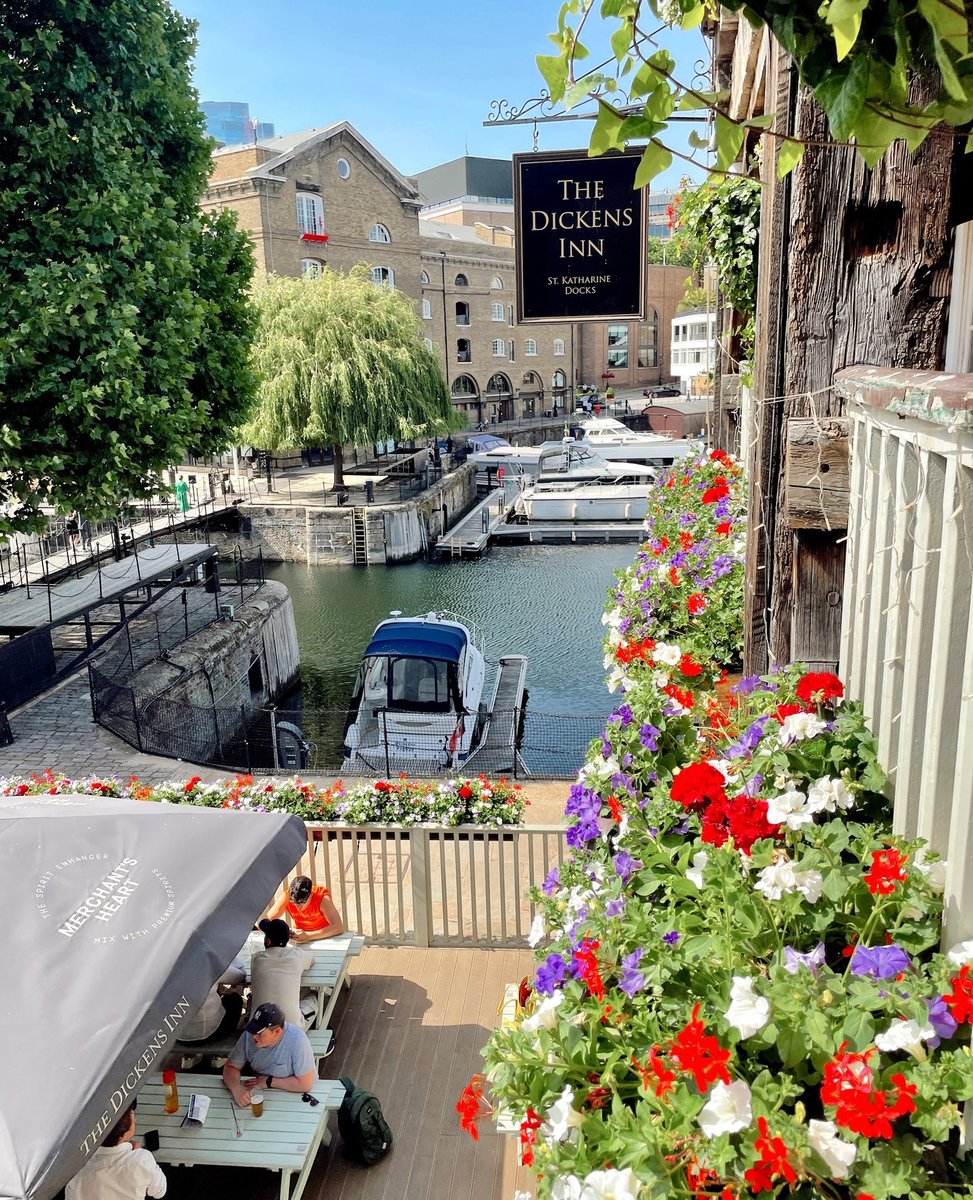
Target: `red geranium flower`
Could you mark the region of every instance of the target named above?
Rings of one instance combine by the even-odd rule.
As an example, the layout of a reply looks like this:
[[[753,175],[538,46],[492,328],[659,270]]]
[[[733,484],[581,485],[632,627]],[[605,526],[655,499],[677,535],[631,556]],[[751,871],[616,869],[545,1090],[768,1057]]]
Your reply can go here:
[[[729,464],[731,461],[726,452],[721,449],[717,448],[710,453],[710,459],[724,464]]]
[[[802,705],[796,704],[786,704],[778,706],[775,715],[778,720],[782,723],[788,716],[807,711],[804,705]]]
[[[536,1143],[538,1131],[542,1124],[542,1120],[533,1108],[528,1108],[526,1116],[520,1127],[521,1163],[526,1166],[531,1166],[534,1161],[533,1147]]]
[[[955,1020],[960,1023],[973,1023],[973,982],[970,965],[966,963],[951,981],[952,992],[943,998]]]
[[[703,493],[702,500],[703,504],[713,504],[717,502],[730,494],[730,490],[726,482],[714,484]]]
[[[713,801],[726,801],[725,780],[721,772],[707,762],[692,763],[675,774],[670,787],[670,798],[692,812],[697,812]]]
[[[642,1086],[647,1090],[652,1089],[657,1097],[662,1098],[675,1087],[677,1077],[665,1064],[657,1046],[652,1046],[646,1064],[644,1068],[633,1055],[632,1062],[642,1081]]]
[[[678,587],[680,584],[680,577],[677,568],[671,566],[669,573],[669,578],[670,584],[674,587]]]
[[[605,986],[600,972],[599,965],[595,952],[601,944],[597,941],[585,939],[573,953],[573,958],[579,969],[579,976],[587,986],[590,994],[597,999],[602,1000],[605,995]]]
[[[797,1174],[790,1162],[788,1149],[782,1138],[771,1135],[766,1117],[759,1117],[758,1122],[760,1134],[755,1142],[755,1148],[760,1156],[759,1162],[745,1172],[745,1177],[752,1186],[755,1193],[764,1190],[773,1190],[775,1178],[782,1175],[790,1184],[796,1182]]]
[[[680,533],[680,542],[683,550],[688,550],[694,543],[692,534],[688,530]]]
[[[705,597],[702,593],[697,592],[692,594],[688,597],[687,604],[688,611],[692,615],[697,615],[705,610],[707,606],[707,601]]]
[[[684,654],[680,661],[680,669],[684,676],[691,677],[701,676],[703,669],[702,665],[695,660],[691,654]]]
[[[470,1083],[464,1088],[456,1107],[461,1117],[461,1127],[468,1132],[474,1140],[480,1140],[476,1121],[492,1111],[483,1096],[483,1076],[478,1074],[473,1076]]]
[[[877,895],[892,895],[897,889],[898,883],[907,882],[907,876],[902,869],[908,858],[896,849],[876,851],[872,853],[873,864],[864,878],[870,892]]]
[[[670,1056],[682,1070],[693,1074],[699,1091],[704,1092],[718,1079],[727,1084],[732,1082],[726,1065],[730,1055],[729,1049],[722,1047],[716,1037],[705,1033],[705,1025],[699,1018],[701,1004],[696,1004],[689,1022],[670,1044]]]
[[[755,842],[760,839],[775,837],[779,834],[780,826],[769,822],[766,815],[768,807],[766,800],[744,796],[737,797],[731,802],[725,796],[720,800],[715,801],[709,805],[703,814],[701,835],[703,842],[722,847],[732,836],[736,848],[749,855]]]
[[[473,790],[468,784],[464,784],[459,788],[458,795],[465,800],[471,799],[473,795]]]
[[[733,525],[732,521],[726,521],[716,525],[716,532],[721,535],[728,536],[732,531]]]
[[[695,705],[695,697],[692,691],[681,688],[677,685],[673,684],[669,684],[661,690],[688,710]]]
[[[806,702],[813,703],[825,703],[844,697],[844,687],[838,676],[832,673],[824,672],[812,672],[804,675],[799,682],[796,689],[797,696]]]

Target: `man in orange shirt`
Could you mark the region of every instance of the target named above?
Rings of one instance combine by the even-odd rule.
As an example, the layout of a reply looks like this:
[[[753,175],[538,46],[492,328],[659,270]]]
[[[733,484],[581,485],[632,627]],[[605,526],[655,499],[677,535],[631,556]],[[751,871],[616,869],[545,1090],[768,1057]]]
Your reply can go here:
[[[286,918],[297,929],[290,940],[298,943],[311,942],[333,937],[345,931],[344,923],[326,887],[314,885],[308,876],[298,876],[291,884],[284,896],[268,913],[269,919]]]

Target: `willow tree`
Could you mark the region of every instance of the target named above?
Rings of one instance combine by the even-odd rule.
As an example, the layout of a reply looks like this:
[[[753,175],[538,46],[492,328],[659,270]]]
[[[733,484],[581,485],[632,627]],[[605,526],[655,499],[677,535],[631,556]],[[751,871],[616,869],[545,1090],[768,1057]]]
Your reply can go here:
[[[248,296],[252,267],[252,246],[229,216],[201,216],[198,203],[208,180],[212,154],[191,77],[195,25],[162,0],[7,0],[0,10],[0,321],[0,534],[43,527],[42,505],[99,516],[113,515],[122,500],[153,493],[159,471],[191,452],[206,454],[224,446],[252,400],[254,384],[247,362],[251,324]]]
[[[253,362],[260,378],[257,407],[240,435],[252,444],[272,450],[328,445],[334,453],[335,488],[343,483],[343,447],[434,435],[457,427],[457,419],[439,363],[423,341],[422,328],[409,298],[371,280],[367,267],[359,265],[348,275],[326,270],[317,278],[270,277],[254,294],[260,320],[255,335]]]

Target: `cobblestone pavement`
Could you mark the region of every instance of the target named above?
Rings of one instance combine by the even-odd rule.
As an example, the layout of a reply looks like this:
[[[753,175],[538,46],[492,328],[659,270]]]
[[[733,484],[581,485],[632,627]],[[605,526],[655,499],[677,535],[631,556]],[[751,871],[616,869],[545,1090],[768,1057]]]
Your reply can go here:
[[[127,778],[136,774],[143,782],[154,783],[197,775],[209,782],[227,777],[228,771],[141,753],[95,723],[92,715],[87,672],[81,671],[53,690],[28,703],[10,716],[10,724],[15,740],[11,746],[0,747],[0,777],[27,776],[49,769],[72,778],[91,776]],[[560,824],[570,785],[565,781],[530,781],[523,786],[529,802],[526,824]],[[332,782],[334,777],[303,773],[302,777],[317,783]]]

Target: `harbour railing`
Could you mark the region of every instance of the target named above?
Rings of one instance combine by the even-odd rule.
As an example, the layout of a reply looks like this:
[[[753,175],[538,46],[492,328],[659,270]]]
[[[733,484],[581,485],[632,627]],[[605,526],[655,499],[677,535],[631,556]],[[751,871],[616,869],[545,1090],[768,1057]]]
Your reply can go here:
[[[536,908],[530,895],[568,855],[564,828],[553,825],[488,828],[477,826],[427,826],[401,827],[307,823],[308,850],[296,870],[327,886],[346,926],[367,937],[370,942],[383,944],[487,946],[524,948]]]

